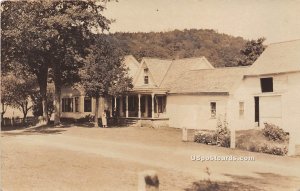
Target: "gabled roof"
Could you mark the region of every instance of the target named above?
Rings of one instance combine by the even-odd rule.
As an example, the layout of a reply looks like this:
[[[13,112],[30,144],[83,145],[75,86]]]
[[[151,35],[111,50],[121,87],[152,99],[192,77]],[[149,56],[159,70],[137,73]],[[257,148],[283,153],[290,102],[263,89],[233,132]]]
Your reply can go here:
[[[294,41],[290,41],[270,44],[262,54],[254,63],[249,70],[249,72],[245,75],[247,76],[256,75],[273,74],[280,73],[293,72],[300,71],[300,40],[292,40]]]
[[[182,74],[187,71],[191,70],[200,69],[212,69],[214,68],[208,61],[205,57],[200,57],[196,58],[187,58],[175,60],[171,60],[155,58],[143,58],[141,64],[145,63],[149,70],[150,75],[153,79],[156,86],[156,87],[164,89],[169,89],[171,84]]]
[[[250,67],[229,67],[227,68],[205,69],[187,71],[182,75],[175,81],[174,81],[170,91],[170,93],[183,94],[206,93],[230,93],[237,85],[239,83],[243,80],[244,75],[249,68]]]
[[[180,75],[181,75],[187,71],[191,70],[206,69],[212,69],[214,68],[208,61],[205,57],[199,57],[197,58],[187,58],[183,59],[173,60],[170,66],[168,71],[164,77],[164,78],[160,85],[161,88],[165,88],[169,89],[176,79],[180,77]]]
[[[172,60],[167,60],[156,58],[143,58],[141,63],[145,62],[153,79],[155,84],[158,86],[160,85],[172,62]]]
[[[136,60],[134,56],[130,55],[126,55],[125,57],[124,55],[124,60],[123,62],[127,68],[129,68],[128,72],[129,76],[133,78],[133,80],[136,76],[137,72],[139,68],[140,63]]]

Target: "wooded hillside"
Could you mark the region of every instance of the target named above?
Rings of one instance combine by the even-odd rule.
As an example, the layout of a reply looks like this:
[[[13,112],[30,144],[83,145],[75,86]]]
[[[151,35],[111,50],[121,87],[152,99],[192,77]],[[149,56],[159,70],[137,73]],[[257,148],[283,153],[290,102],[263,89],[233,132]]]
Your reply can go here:
[[[171,58],[171,59],[193,57],[205,56],[215,67],[236,66],[238,65],[237,60],[241,58],[240,50],[244,47],[247,41],[240,37],[235,37],[225,34],[220,34],[213,30],[193,29],[181,31],[177,30],[168,32],[132,33],[116,33],[112,34],[113,39],[118,43],[119,47],[123,50],[125,54],[132,54],[139,60],[143,57],[148,57]]]

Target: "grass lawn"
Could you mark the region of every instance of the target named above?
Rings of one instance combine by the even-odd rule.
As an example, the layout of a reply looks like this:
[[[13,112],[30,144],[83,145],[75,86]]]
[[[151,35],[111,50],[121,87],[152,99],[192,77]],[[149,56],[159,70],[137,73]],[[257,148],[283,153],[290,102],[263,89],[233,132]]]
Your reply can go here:
[[[281,155],[285,155],[287,152],[288,144],[288,140],[282,141],[273,141],[264,136],[262,130],[252,129],[248,129],[250,130],[242,130],[236,131],[236,147],[240,149],[249,151],[254,152],[262,152],[272,154],[272,152],[274,152],[273,154]]]

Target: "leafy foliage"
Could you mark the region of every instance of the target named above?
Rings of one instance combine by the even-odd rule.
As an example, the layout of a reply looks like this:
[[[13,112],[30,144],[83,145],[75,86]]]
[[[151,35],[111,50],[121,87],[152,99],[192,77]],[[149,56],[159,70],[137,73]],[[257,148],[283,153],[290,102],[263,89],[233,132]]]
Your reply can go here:
[[[239,65],[244,66],[250,65],[255,62],[257,58],[261,55],[264,50],[265,50],[266,46],[263,45],[263,43],[265,40],[265,38],[258,38],[260,39],[248,41],[245,46],[241,51],[242,56],[240,60],[238,62]]]
[[[240,37],[234,37],[224,34],[220,34],[213,30],[193,29],[181,31],[177,30],[168,32],[132,33],[115,33],[111,35],[119,44],[118,46],[123,50],[125,54],[132,54],[139,60],[143,57],[154,57],[174,59],[178,58],[197,57],[204,56],[216,67],[233,66],[237,66],[239,60],[243,58],[239,51],[244,47],[247,41]]]
[[[270,140],[275,141],[282,142],[286,140],[287,140],[288,136],[287,135],[283,130],[284,129],[282,129],[277,126],[273,124],[266,123],[263,125],[265,125],[264,129],[261,131],[263,131],[263,135],[269,139]]]
[[[85,60],[85,64],[81,71],[81,83],[85,90],[87,95],[93,97],[98,97],[108,95],[117,95],[132,88],[132,79],[128,77],[127,73],[127,69],[123,63],[123,57],[121,53],[108,38],[104,35],[96,35],[94,45],[91,46],[88,51],[88,55]]]
[[[110,21],[101,14],[104,9],[103,5],[104,1],[97,2],[93,0],[81,1],[66,1],[62,0],[52,1],[6,1],[2,3],[1,22],[2,28],[1,33],[2,37],[1,41],[2,45],[1,54],[2,58],[1,60],[4,65],[3,69],[12,69],[11,63],[16,62],[21,63],[24,69],[36,75],[44,105],[44,116],[47,117],[47,94],[47,80],[52,79],[55,85],[56,91],[56,102],[59,107],[61,86],[65,83],[71,84],[79,80],[78,71],[81,63],[81,59],[84,55],[84,50],[89,42],[89,39],[93,32],[107,30],[109,29]],[[55,108],[58,112],[59,108]]]
[[[223,121],[219,118],[218,120],[216,132],[217,144],[218,144],[223,147],[230,147],[230,130],[228,128],[228,124],[226,118],[226,116],[225,116]]]

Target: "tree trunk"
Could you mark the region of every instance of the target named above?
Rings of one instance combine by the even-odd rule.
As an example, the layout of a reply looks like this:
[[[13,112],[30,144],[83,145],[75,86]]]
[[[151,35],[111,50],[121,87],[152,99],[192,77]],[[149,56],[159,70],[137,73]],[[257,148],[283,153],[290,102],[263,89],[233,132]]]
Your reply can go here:
[[[95,97],[96,101],[95,112],[95,116],[94,127],[98,127],[97,128],[99,127],[98,122],[98,116],[99,102],[99,97]]]
[[[27,112],[23,112],[23,117],[22,122],[24,126],[25,126],[27,114]]]
[[[55,101],[54,110],[54,125],[59,125],[60,123],[60,113],[61,97],[61,85],[56,83],[55,84],[55,90],[54,103]]]
[[[48,67],[44,67],[37,75],[38,82],[40,90],[40,93],[42,97],[43,114],[43,117],[47,124],[49,121],[48,112],[47,95],[47,83],[48,71]]]
[[[2,101],[1,105],[2,104],[1,118],[1,125],[4,125],[3,120],[4,122],[4,115],[6,111],[6,108],[4,103]]]

